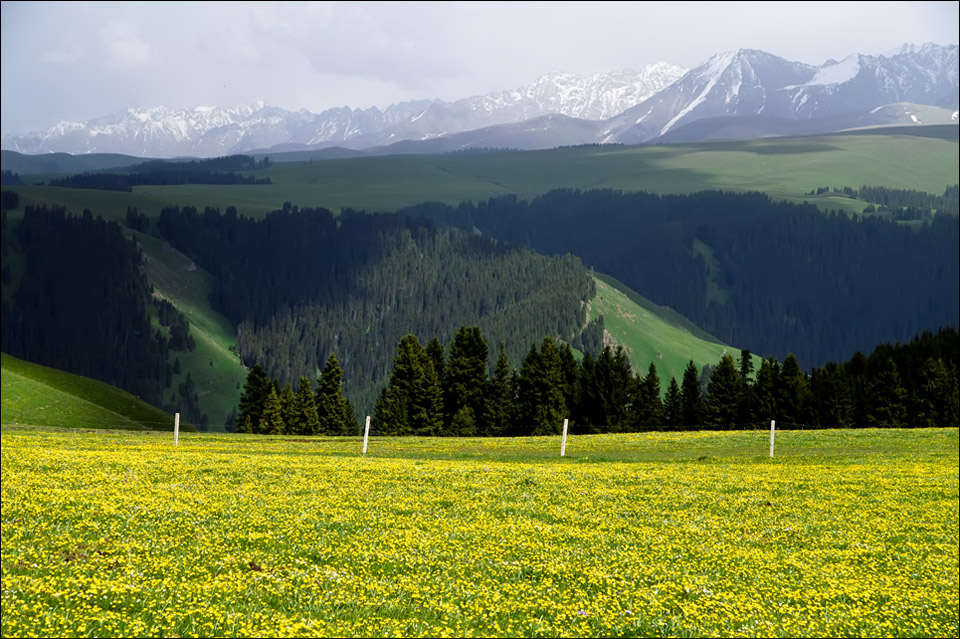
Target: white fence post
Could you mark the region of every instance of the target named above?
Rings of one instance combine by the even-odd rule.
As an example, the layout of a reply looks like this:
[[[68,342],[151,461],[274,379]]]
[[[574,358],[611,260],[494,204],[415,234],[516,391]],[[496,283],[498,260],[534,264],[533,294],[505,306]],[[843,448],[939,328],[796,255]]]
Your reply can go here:
[[[568,419],[564,419],[561,445],[561,449],[560,456],[563,457],[565,456],[565,450],[567,438],[568,428]]]
[[[175,412],[174,433],[174,446],[178,445],[180,414]]]
[[[771,420],[770,427],[770,446],[769,457],[772,458],[774,457],[774,450],[775,428],[775,420]]]
[[[371,419],[370,416],[366,416],[365,428],[364,432],[363,447],[362,453],[365,454],[367,453],[368,445],[368,439]]]

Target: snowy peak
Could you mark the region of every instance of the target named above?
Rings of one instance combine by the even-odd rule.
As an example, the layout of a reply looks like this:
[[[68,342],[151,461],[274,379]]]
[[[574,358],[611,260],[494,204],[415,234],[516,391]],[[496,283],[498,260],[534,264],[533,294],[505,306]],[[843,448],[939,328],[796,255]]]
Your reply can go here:
[[[830,60],[818,67],[789,61],[761,51],[745,49],[715,55],[652,98],[617,117],[602,141],[634,143],[654,139],[696,120],[729,117],[759,117],[792,120],[834,117],[845,113],[862,112],[891,103],[907,102],[951,108],[957,106],[957,47],[927,44],[920,47],[904,47],[887,56],[850,55],[840,61]]]
[[[808,81],[815,73],[814,67],[789,61],[758,50],[742,49],[737,51],[716,54],[646,102],[625,113],[624,121],[610,130],[618,132],[609,141],[638,142],[665,134],[675,127],[696,119],[762,113],[767,107],[770,92],[774,88]]]
[[[881,55],[854,54],[816,66],[789,61],[762,51],[745,49],[716,54],[691,71],[661,61],[643,68],[582,75],[557,71],[545,74],[529,85],[452,101],[422,100],[405,102],[378,109],[331,108],[318,114],[302,109],[295,112],[257,103],[226,109],[210,106],[176,110],[163,107],[131,109],[83,123],[62,121],[42,132],[3,138],[2,147],[26,153],[64,152],[73,153],[112,152],[151,157],[228,155],[281,145],[364,149],[408,141],[433,141],[456,136],[460,148],[479,144],[529,148],[559,140],[561,144],[606,142],[639,143],[665,136],[671,139],[694,122],[731,118],[788,121],[850,121],[850,114],[867,114],[878,107],[902,102],[958,111],[958,46],[922,45],[907,45]],[[791,128],[813,130],[811,124]]]
[[[609,118],[650,97],[682,76],[687,70],[661,61],[638,71],[626,70],[584,76],[560,72],[545,75],[530,85],[446,103],[439,100],[410,101],[379,109],[330,108],[317,115],[304,109],[293,112],[258,103],[226,109],[205,105],[191,110],[160,107],[127,110],[83,123],[60,123],[43,132],[4,138],[3,147],[27,153],[58,151],[73,153],[115,152],[146,157],[227,155],[281,144],[338,145],[359,148],[387,144],[402,140],[423,140],[499,124],[516,123],[554,113],[591,121]]]

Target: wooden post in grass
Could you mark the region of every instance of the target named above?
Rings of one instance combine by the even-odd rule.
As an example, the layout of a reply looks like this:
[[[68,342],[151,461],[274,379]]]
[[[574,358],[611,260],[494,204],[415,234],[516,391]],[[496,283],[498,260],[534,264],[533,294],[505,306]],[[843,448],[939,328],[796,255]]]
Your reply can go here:
[[[363,454],[367,454],[368,444],[368,439],[371,419],[370,416],[366,416],[365,428],[364,432],[363,445],[363,451],[362,449]]]
[[[174,446],[178,445],[180,414],[175,412],[174,431]]]
[[[769,457],[772,458],[774,457],[774,450],[775,428],[775,420],[771,420],[770,427],[770,446]]]
[[[565,450],[567,438],[568,428],[568,419],[564,419],[562,436],[560,457],[565,457]]]

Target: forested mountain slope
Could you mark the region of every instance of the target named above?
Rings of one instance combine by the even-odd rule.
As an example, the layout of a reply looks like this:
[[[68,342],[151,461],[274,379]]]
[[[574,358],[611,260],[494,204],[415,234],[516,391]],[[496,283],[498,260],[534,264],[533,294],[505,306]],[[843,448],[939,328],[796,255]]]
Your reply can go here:
[[[960,323],[960,226],[955,215],[936,215],[931,222],[912,227],[880,219],[824,214],[812,206],[772,202],[766,195],[705,192],[684,196],[569,190],[552,192],[529,201],[506,197],[452,207],[431,203],[405,210],[408,215],[428,215],[437,220],[536,249],[543,254],[573,254],[598,271],[610,274],[655,303],[672,307],[721,341],[780,359],[793,351],[805,366],[818,366],[829,360],[841,361],[857,350],[868,351],[881,342],[907,342],[919,332]]]
[[[429,221],[397,216],[347,212],[336,218],[327,210],[297,210],[293,206],[258,221],[227,212],[165,208],[157,226],[166,239],[211,272],[215,281],[212,297],[215,306],[238,326],[237,351],[247,365],[261,364],[271,377],[294,383],[302,374],[312,378],[328,355],[335,352],[344,369],[344,390],[360,409],[371,404],[388,375],[398,341],[407,333],[449,340],[460,325],[479,325],[492,343],[505,342],[511,361],[518,362],[529,345],[550,334],[579,347],[586,324],[585,305],[594,292],[593,281],[579,260],[571,256],[550,258],[513,246],[450,229],[438,229]],[[586,335],[594,350],[601,340],[595,328]]]

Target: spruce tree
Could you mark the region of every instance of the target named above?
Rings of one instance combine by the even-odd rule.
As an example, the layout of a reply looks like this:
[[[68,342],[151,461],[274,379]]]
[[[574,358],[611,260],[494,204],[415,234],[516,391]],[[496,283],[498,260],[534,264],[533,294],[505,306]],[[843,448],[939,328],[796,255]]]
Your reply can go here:
[[[754,375],[754,365],[751,352],[744,348],[741,352],[739,360],[739,373],[742,393],[738,421],[742,424],[746,424],[754,421],[754,396],[753,387],[755,382]]]
[[[431,360],[414,335],[406,335],[399,341],[389,386],[380,394],[374,416],[376,422],[375,427],[378,432],[405,435],[435,436],[441,433],[443,425],[443,406],[440,383]]]
[[[683,408],[682,418],[684,429],[695,429],[702,425],[703,405],[700,375],[694,361],[690,360],[684,371],[681,387],[681,396]]]
[[[282,435],[286,433],[286,428],[284,422],[284,413],[282,400],[275,388],[271,386],[270,393],[264,406],[261,422],[261,433],[269,435]]]
[[[711,373],[708,384],[708,390],[706,398],[706,422],[711,425],[728,428],[734,425],[740,412],[740,403],[742,399],[742,387],[740,374],[731,355],[724,354],[717,366]]]
[[[775,361],[764,357],[758,370],[753,390],[753,399],[754,403],[753,420],[766,423],[777,418],[777,402],[776,389],[778,382],[778,368]]]
[[[487,369],[488,347],[478,327],[465,327],[461,326],[456,333],[449,349],[444,387],[444,408],[448,433],[454,436],[473,436],[477,434],[478,424],[486,420],[484,413],[484,394],[487,384]]]
[[[866,422],[867,426],[873,428],[902,428],[906,426],[906,402],[907,394],[901,382],[897,367],[894,361],[888,358],[882,365],[881,370],[873,376],[868,385],[869,406]]]
[[[580,377],[578,385],[579,392],[576,404],[572,411],[574,426],[572,433],[577,434],[593,434],[601,432],[601,426],[605,421],[606,410],[597,371],[597,361],[590,352],[586,352],[580,363]]]
[[[778,421],[795,424],[799,423],[810,424],[810,406],[812,399],[806,374],[801,370],[796,356],[791,352],[784,360],[776,387],[778,414]]]
[[[292,389],[290,382],[288,380],[283,386],[280,392],[280,397],[282,408],[283,421],[285,425],[285,433],[289,434],[293,433],[292,426],[296,418],[295,413],[296,396]]]
[[[240,397],[238,423],[238,432],[254,434],[262,433],[261,422],[263,412],[272,387],[272,384],[265,371],[259,364],[255,364],[248,374]]]
[[[319,426],[318,434],[341,436],[355,435],[357,432],[355,416],[343,394],[342,387],[343,372],[335,354],[331,353],[328,357],[319,377],[315,400]]]
[[[301,375],[293,404],[292,417],[289,427],[292,434],[309,436],[317,434],[319,429],[319,421],[316,404],[309,378]]]
[[[813,411],[817,426],[824,428],[847,428],[852,425],[853,415],[853,401],[850,395],[849,384],[844,371],[842,367],[833,362],[829,362],[821,369],[815,370],[811,376],[810,381],[811,395],[813,399]]]
[[[559,434],[562,424],[562,420],[568,412],[564,397],[564,380],[560,352],[553,338],[547,336],[542,342],[540,352],[533,344],[522,364],[518,380],[518,416],[522,434],[539,435]]]
[[[433,364],[436,375],[441,381],[441,385],[445,384],[447,372],[446,367],[446,356],[444,347],[437,337],[433,337],[428,343],[425,349],[428,356]],[[442,392],[446,393],[445,387]]]
[[[913,426],[924,427],[957,428],[957,384],[955,374],[951,374],[951,368],[939,357],[928,357],[921,368],[919,385],[915,392]]]
[[[484,411],[486,417],[478,434],[488,436],[503,436],[508,432],[512,407],[510,369],[504,343],[500,341],[498,356],[494,368],[493,376],[487,385],[485,396],[486,403]]]
[[[658,430],[661,426],[663,421],[663,407],[660,395],[660,381],[656,369],[655,364],[651,362],[646,376],[637,376],[635,381],[637,390],[632,413],[632,431]]]
[[[663,408],[664,418],[664,424],[670,430],[679,430],[683,427],[684,411],[682,392],[675,378],[671,376],[671,380],[664,398]]]

